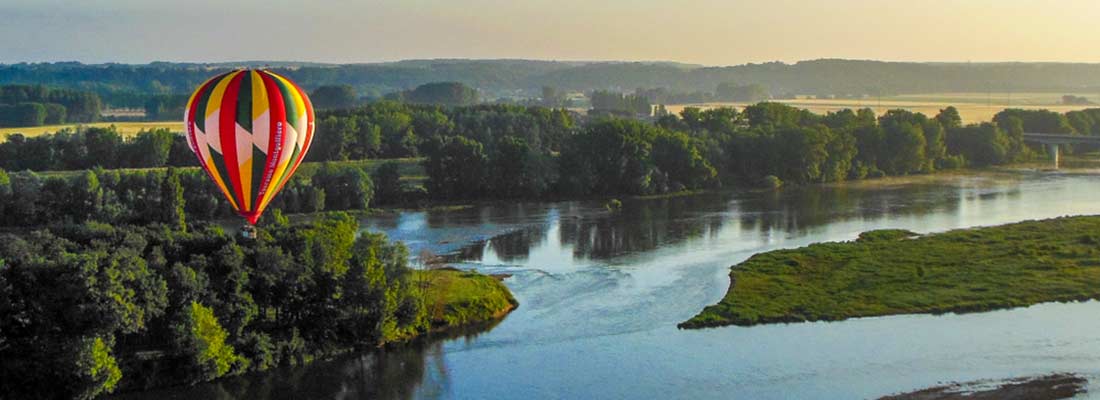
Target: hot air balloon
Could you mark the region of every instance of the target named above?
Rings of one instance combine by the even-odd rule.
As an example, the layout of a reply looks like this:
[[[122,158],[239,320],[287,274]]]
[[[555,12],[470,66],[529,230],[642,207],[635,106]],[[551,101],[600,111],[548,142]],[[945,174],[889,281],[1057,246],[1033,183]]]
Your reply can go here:
[[[205,170],[237,213],[254,226],[264,210],[296,171],[310,147],[314,132],[314,112],[309,98],[295,83],[285,77],[266,70],[235,70],[212,78],[198,87],[187,102],[184,119],[188,144]]]

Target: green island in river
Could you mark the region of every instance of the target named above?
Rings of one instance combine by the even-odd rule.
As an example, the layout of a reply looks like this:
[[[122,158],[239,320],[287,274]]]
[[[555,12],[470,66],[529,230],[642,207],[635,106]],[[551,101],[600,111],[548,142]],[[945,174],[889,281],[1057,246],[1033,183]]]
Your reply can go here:
[[[813,244],[802,248],[772,251],[755,255],[732,268],[730,275],[731,285],[723,299],[678,326],[687,329],[731,325],[749,326],[764,323],[843,320],[848,318],[925,313],[972,312],[1026,306],[1046,302],[1081,301],[1100,298],[1100,216],[1075,216],[921,235],[902,230],[882,230],[865,232],[855,241]]]

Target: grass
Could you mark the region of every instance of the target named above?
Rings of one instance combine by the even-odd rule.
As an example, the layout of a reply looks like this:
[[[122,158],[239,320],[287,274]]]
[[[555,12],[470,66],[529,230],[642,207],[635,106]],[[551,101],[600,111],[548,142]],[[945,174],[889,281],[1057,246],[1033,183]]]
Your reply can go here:
[[[1079,216],[952,231],[921,236],[898,230],[865,232],[857,241],[816,244],[801,248],[760,253],[731,269],[731,286],[723,299],[678,326],[685,329],[727,325],[747,326],[764,323],[843,320],[848,318],[923,313],[972,312],[1026,306],[1044,302],[1100,299],[1100,216]]]
[[[496,278],[475,272],[445,268],[433,270],[415,272],[428,276],[426,298],[428,302],[427,306],[433,330],[451,328],[499,319],[519,305],[507,287]]]
[[[52,125],[29,127],[7,128],[0,128],[0,141],[6,140],[6,138],[9,134],[20,133],[27,137],[38,136],[47,133],[53,133],[66,128],[71,128],[75,130],[78,126],[97,127],[107,127],[114,125],[118,130],[120,134],[126,137],[132,136],[143,130],[147,130],[157,128],[167,128],[173,131],[178,132],[183,130],[183,125],[182,121],[161,121],[159,122],[105,122],[82,124],[74,124]]]
[[[881,98],[847,99],[792,99],[775,101],[821,114],[848,108],[853,109],[870,108],[880,115],[891,109],[900,108],[933,116],[948,106],[955,106],[959,111],[964,123],[989,122],[995,114],[1006,108],[1045,109],[1061,113],[1088,108],[1100,107],[1100,105],[1061,105],[1061,96],[1067,93],[932,93],[894,96],[885,96]],[[703,104],[673,105],[667,106],[669,112],[678,113],[685,107],[693,107],[710,108],[722,106],[743,107],[749,103],[705,103]],[[1095,102],[1100,102],[1100,93],[1076,93]]]

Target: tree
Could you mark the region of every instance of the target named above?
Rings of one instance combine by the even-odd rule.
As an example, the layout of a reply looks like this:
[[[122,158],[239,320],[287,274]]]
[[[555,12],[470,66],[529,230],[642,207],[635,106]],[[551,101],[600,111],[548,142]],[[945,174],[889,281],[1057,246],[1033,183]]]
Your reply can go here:
[[[478,95],[476,90],[459,82],[434,82],[421,85],[410,91],[404,92],[403,96],[404,100],[413,103],[432,104],[448,106],[462,106],[476,104],[478,101]]]
[[[962,119],[957,109],[953,106],[949,106],[944,109],[942,108],[935,118],[945,129],[954,129],[962,126]]]
[[[9,203],[11,202],[12,190],[12,186],[10,177],[7,172],[0,168],[0,216],[6,215]],[[3,218],[0,218],[0,223],[4,223]]]
[[[176,340],[176,351],[190,360],[191,374],[195,382],[213,379],[227,374],[236,369],[242,369],[245,365],[246,361],[235,353],[235,349],[226,342],[228,335],[226,330],[222,328],[211,309],[197,302],[192,302],[189,308],[182,313],[179,320],[173,327]]]
[[[512,136],[504,136],[499,139],[489,157],[489,170],[492,174],[490,186],[494,197],[506,198],[535,197],[541,195],[555,179],[554,173],[549,166],[549,161],[523,139]]]
[[[345,109],[355,107],[358,102],[358,96],[352,86],[348,85],[326,85],[316,88],[310,95],[310,99],[314,107],[318,109]]]
[[[398,163],[390,161],[383,164],[371,174],[371,179],[374,184],[374,198],[376,203],[381,204],[391,204],[398,203],[401,199],[405,189],[400,181],[400,167]]]
[[[97,176],[94,172],[86,170],[76,178],[71,186],[71,194],[60,199],[69,205],[63,208],[74,216],[76,220],[82,222],[89,219],[97,218],[101,216],[101,210],[104,203],[104,190],[101,185]]]
[[[923,116],[919,117],[914,113],[903,110],[890,110],[878,120],[884,134],[885,156],[888,161],[883,169],[889,174],[902,175],[921,171],[926,165],[925,153],[927,144],[920,120]]]
[[[653,143],[652,158],[657,169],[667,175],[668,186],[659,191],[679,191],[685,189],[697,189],[714,183],[717,176],[716,171],[702,156],[685,133],[662,131],[656,137]]]
[[[120,156],[122,145],[124,140],[113,125],[106,128],[94,127],[88,128],[84,133],[85,144],[87,149],[88,159],[83,162],[80,168],[90,168],[96,166],[101,166],[105,168],[117,168],[120,164]]]
[[[0,127],[23,127],[40,126],[45,122],[47,115],[46,107],[39,103],[34,103],[27,102],[15,104],[0,104]]]
[[[173,143],[178,135],[165,128],[158,128],[151,130],[144,130],[140,132],[125,146],[126,150],[124,159],[119,161],[119,164],[135,168],[145,168],[162,167],[167,164]]]
[[[1009,160],[1011,145],[1008,138],[1000,128],[990,123],[985,123],[978,125],[971,125],[950,130],[946,140],[949,153],[962,155],[966,161],[975,166],[986,166],[1004,163]]]
[[[179,171],[174,168],[169,168],[166,173],[160,188],[160,216],[159,221],[166,224],[174,229],[182,231],[186,231],[186,221],[184,191],[181,183]]]
[[[362,210],[367,209],[373,194],[371,178],[362,168],[348,165],[339,165],[332,163],[325,163],[322,167],[312,178],[313,185],[324,192],[324,209],[331,210]]]
[[[426,149],[427,157],[424,162],[425,171],[428,176],[427,188],[431,195],[438,198],[475,198],[483,195],[487,185],[488,159],[481,143],[463,136],[456,136],[445,138],[435,136]]]

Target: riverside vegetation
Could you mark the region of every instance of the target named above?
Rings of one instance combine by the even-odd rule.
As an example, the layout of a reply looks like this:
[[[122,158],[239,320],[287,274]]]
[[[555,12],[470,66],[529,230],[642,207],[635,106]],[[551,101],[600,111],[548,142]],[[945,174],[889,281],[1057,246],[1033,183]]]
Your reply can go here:
[[[408,339],[432,329],[493,320],[517,306],[507,289],[495,279],[472,272],[444,271],[413,271],[407,267],[408,252],[402,244],[389,242],[383,234],[358,233],[358,221],[344,213],[329,213],[309,223],[289,224],[281,217],[266,225],[255,240],[241,239],[215,225],[201,223],[179,226],[157,223],[144,226],[114,225],[92,221],[0,235],[0,398],[92,398],[108,392],[198,382],[247,371],[265,370],[280,365],[295,365],[346,351]]]
[[[852,242],[814,244],[803,248],[773,251],[755,255],[730,270],[731,286],[722,300],[679,325],[682,329],[727,325],[750,325],[781,322],[832,321],[858,317],[920,313],[968,312],[1026,306],[1044,302],[1100,299],[1100,216],[1078,216],[920,235],[900,230],[885,230],[865,232]]]

